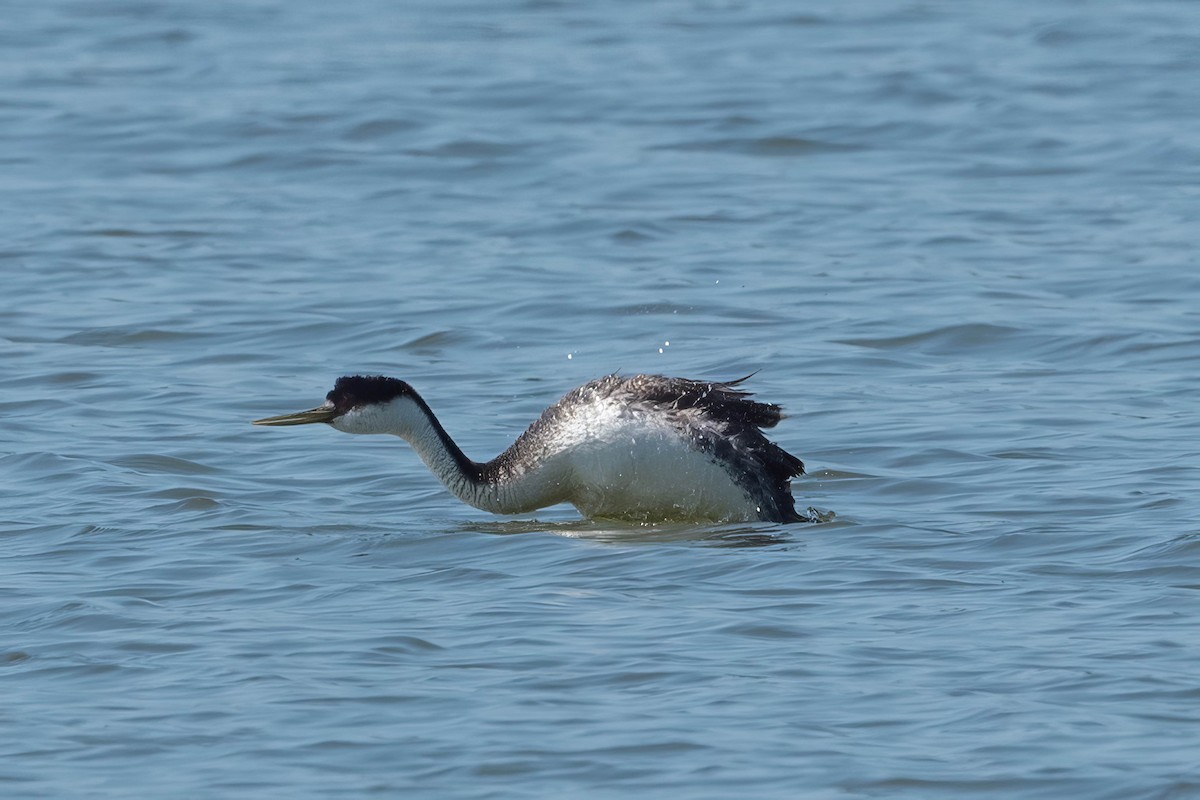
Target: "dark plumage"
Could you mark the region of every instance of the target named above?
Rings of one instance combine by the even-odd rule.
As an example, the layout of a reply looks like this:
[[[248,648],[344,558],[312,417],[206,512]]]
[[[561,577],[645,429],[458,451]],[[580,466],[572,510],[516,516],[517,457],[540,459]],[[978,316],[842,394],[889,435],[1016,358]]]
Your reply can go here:
[[[337,378],[334,389],[327,393],[326,398],[340,413],[344,413],[355,407],[376,403],[388,402],[400,396],[414,394],[412,387],[402,380],[384,376],[362,376],[356,375]]]

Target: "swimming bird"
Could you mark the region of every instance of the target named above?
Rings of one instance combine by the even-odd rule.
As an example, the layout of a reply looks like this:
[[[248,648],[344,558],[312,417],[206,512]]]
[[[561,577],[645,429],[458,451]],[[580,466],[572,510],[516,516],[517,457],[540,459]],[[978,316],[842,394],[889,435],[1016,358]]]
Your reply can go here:
[[[483,463],[470,460],[450,437],[422,397],[405,381],[383,376],[345,376],[338,379],[321,407],[254,421],[255,425],[278,426],[323,423],[346,433],[395,435],[407,440],[428,467],[454,495],[474,507],[500,514],[522,513],[565,502],[574,505],[584,516],[651,522],[673,520],[807,522],[795,509],[789,479],[804,474],[803,462],[764,437],[761,429],[775,426],[783,417],[779,405],[756,402],[740,385],[751,376],[728,382],[707,382],[654,375],[621,376],[613,374],[582,385],[555,402],[502,455]]]

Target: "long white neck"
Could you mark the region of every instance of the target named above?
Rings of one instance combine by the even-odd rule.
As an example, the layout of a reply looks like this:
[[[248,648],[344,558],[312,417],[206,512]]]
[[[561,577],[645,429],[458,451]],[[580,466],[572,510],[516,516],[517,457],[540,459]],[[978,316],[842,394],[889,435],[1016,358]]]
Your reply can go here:
[[[472,506],[495,513],[518,513],[535,509],[561,501],[552,487],[537,478],[505,467],[498,459],[485,463],[470,460],[447,433],[422,398],[413,393],[382,404],[375,404],[355,409],[331,422],[333,427],[348,433],[385,433],[399,436],[407,441],[434,475],[457,497]]]

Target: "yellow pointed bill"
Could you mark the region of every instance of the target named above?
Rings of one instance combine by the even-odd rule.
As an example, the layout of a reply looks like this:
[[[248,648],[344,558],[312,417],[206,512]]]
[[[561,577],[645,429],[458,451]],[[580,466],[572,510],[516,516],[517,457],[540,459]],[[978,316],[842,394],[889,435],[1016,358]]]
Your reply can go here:
[[[333,406],[322,406],[312,409],[255,420],[252,424],[266,426],[286,426],[319,423],[327,423],[333,420],[338,414]]]

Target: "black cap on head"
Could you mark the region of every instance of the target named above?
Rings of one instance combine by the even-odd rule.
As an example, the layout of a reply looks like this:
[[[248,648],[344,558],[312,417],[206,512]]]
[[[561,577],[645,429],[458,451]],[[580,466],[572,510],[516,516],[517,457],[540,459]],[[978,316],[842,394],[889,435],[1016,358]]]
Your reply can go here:
[[[339,414],[345,413],[354,408],[372,404],[388,402],[399,396],[412,394],[413,390],[406,382],[393,378],[382,376],[344,376],[337,379],[335,386],[325,398],[334,405]]]

